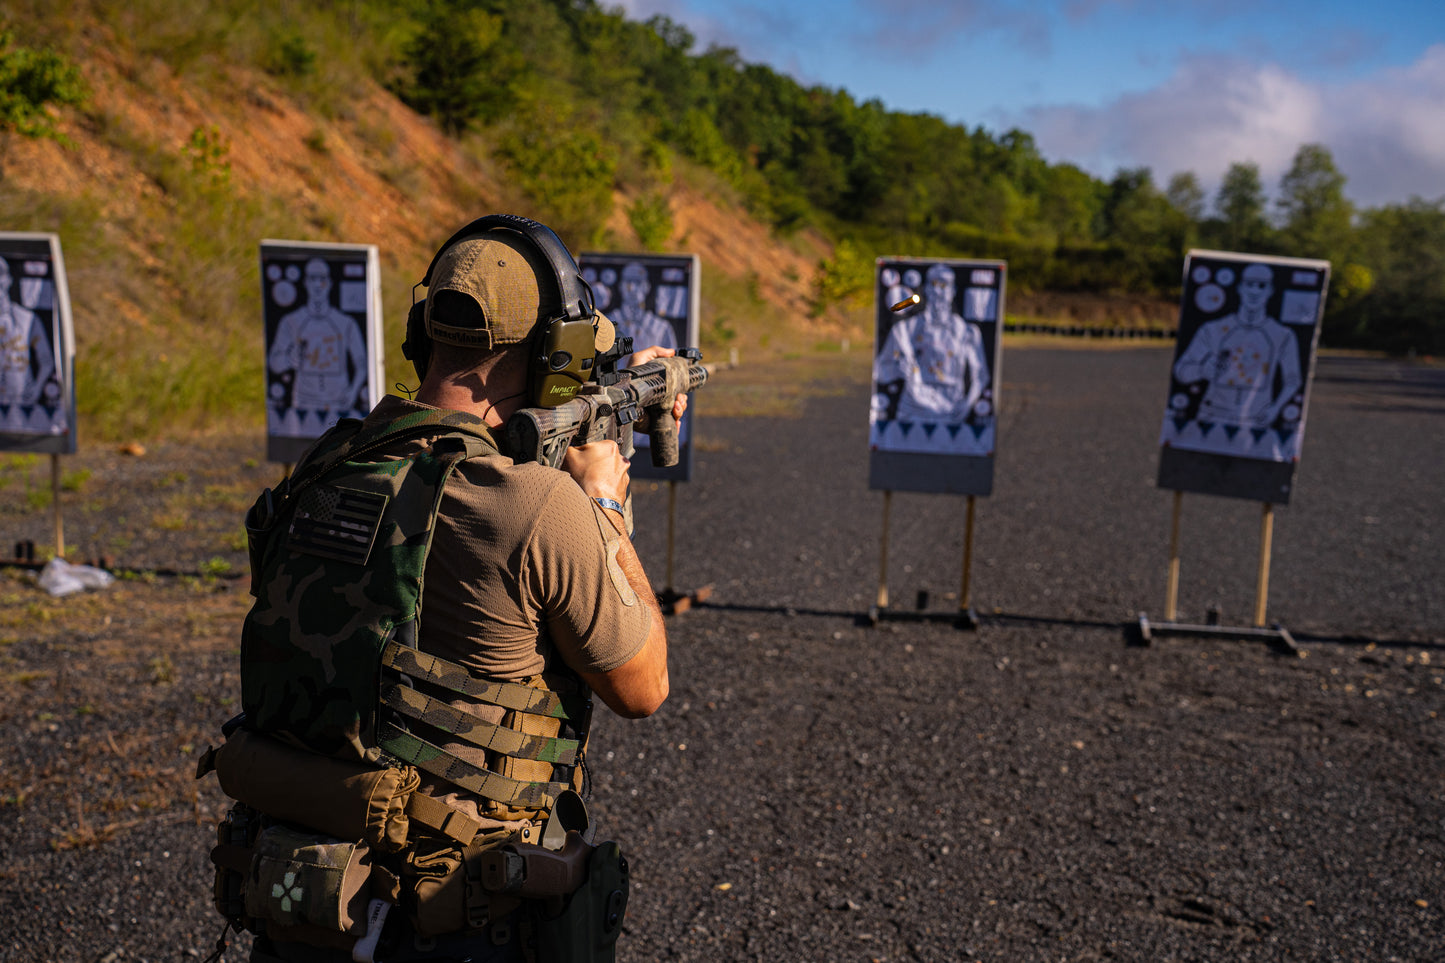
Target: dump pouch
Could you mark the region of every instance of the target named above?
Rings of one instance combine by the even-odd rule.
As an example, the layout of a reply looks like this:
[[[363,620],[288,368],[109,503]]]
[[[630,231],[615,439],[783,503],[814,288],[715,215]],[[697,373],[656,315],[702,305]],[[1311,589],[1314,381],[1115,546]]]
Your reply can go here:
[[[421,780],[412,767],[378,768],[297,749],[262,734],[239,729],[214,753],[214,764],[224,793],[277,819],[312,828],[341,839],[360,840],[382,852],[398,852],[405,846],[409,827],[407,803]]]
[[[288,927],[307,926],[358,936],[365,934],[371,868],[369,848],[363,843],[349,843],[279,824],[260,831],[245,888],[245,904],[247,916]]]
[[[402,869],[403,891],[410,894],[406,907],[410,923],[417,934],[426,937],[478,929],[515,908],[517,900],[487,893],[482,885],[481,862],[484,847],[495,844],[499,837],[492,837],[464,848],[433,838],[419,838],[406,855]]]
[[[609,841],[599,844],[591,854],[586,883],[564,902],[560,911],[553,915],[549,913],[556,901],[540,901],[532,904],[536,909],[537,958],[552,963],[613,963],[616,944],[625,915],[630,885],[630,871],[617,843]]]

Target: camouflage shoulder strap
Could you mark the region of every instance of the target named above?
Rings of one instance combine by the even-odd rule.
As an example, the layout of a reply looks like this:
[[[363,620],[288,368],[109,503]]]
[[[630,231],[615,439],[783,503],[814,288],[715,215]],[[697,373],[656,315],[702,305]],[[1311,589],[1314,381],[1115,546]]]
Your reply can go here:
[[[289,482],[290,492],[309,484],[339,464],[349,461],[361,461],[365,455],[404,439],[440,432],[466,435],[484,440],[494,452],[497,447],[490,430],[482,419],[459,411],[439,409],[421,409],[401,416],[392,421],[367,427],[356,419],[343,419],[319,439],[303,456]]]

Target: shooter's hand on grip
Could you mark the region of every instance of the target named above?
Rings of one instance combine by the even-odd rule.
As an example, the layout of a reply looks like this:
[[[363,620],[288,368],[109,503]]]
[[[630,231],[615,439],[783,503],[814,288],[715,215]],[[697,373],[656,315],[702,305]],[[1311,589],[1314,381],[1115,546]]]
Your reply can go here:
[[[674,377],[676,369],[669,368],[667,375],[667,393],[676,391],[669,405],[666,394],[653,403],[643,406],[636,430],[646,433],[650,439],[649,448],[654,467],[667,467],[677,464],[679,457],[679,422],[688,404],[685,390],[687,383],[683,377]],[[675,357],[678,353],[672,349],[660,346],[653,346],[634,353],[633,366],[639,366],[658,358]],[[694,349],[685,349],[683,355],[688,361],[696,361],[701,355]]]
[[[621,455],[618,444],[611,440],[601,440],[582,445],[570,446],[564,455],[562,467],[578,484],[589,497],[609,499],[620,504],[625,502],[630,481],[629,471],[630,463]]]
[[[677,354],[674,349],[661,346],[652,346],[635,352],[631,361],[634,367],[653,360],[659,357],[672,357]],[[674,399],[670,415],[674,421],[680,421],[687,408],[688,398],[686,392],[680,392]],[[652,409],[660,406],[655,405],[648,407],[644,414],[644,418],[640,421],[637,429],[650,434],[651,426],[649,420]]]

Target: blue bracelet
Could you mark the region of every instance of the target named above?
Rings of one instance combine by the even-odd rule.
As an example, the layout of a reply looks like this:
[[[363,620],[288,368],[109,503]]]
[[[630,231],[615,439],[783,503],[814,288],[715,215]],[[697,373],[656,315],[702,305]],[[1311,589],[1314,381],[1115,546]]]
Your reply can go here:
[[[614,499],[602,497],[594,497],[593,499],[600,507],[618,512],[620,514],[624,514],[624,509],[623,505]]]

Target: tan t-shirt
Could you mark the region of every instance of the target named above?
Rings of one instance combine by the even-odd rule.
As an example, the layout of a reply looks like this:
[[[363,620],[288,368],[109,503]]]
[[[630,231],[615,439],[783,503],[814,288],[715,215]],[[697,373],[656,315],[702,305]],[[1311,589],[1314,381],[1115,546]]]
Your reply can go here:
[[[446,484],[425,569],[418,648],[464,666],[483,678],[523,682],[562,662],[577,671],[606,672],[623,665],[641,650],[650,628],[650,611],[636,596],[615,560],[621,537],[599,508],[565,472],[534,463],[516,464],[499,454],[462,461]],[[367,425],[387,421],[430,406],[389,395],[367,416]],[[498,722],[502,711],[458,698],[449,701]],[[477,764],[485,764],[481,754],[449,740],[442,746]],[[400,455],[424,448],[430,439],[416,439],[388,451]],[[451,787],[432,785],[431,792],[447,796]]]

